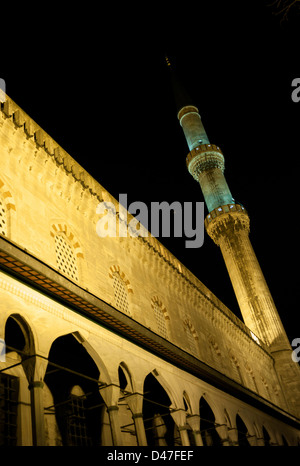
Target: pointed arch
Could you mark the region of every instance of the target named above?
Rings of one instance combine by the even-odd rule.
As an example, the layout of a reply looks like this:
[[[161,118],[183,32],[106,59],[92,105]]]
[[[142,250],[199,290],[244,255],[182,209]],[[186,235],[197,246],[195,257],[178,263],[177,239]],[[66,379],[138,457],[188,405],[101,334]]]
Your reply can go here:
[[[60,234],[64,234],[72,247],[74,251],[75,256],[79,258],[84,258],[84,256],[80,243],[72,230],[66,223],[61,222],[52,223],[50,230],[50,234],[54,239],[56,235]]]
[[[53,223],[50,230],[50,234],[54,239],[56,259],[56,263],[59,270],[64,274],[73,280],[77,282],[79,281],[80,273],[80,265],[77,258],[84,258],[83,253],[79,242],[73,233],[68,225],[64,223]]]
[[[112,284],[114,292],[115,306],[121,311],[130,316],[131,316],[130,304],[129,299],[129,294],[133,292],[129,281],[126,277],[124,272],[120,270],[120,266],[115,265],[110,268],[109,276],[112,280]]]
[[[212,353],[213,360],[216,365],[216,367],[214,367],[218,370],[222,370],[223,369],[222,364],[222,354],[220,349],[219,346],[211,334],[208,337],[209,346],[211,350],[211,355]]]
[[[170,409],[173,404],[172,400],[162,384],[158,379],[158,373],[154,370],[145,377],[143,391],[144,391],[143,408],[143,414],[148,446],[173,446],[175,442],[174,435],[176,431],[174,421],[170,413]]]
[[[101,374],[97,363],[84,346],[86,342],[79,332],[64,334],[54,340],[49,351],[48,363],[44,379],[53,397],[54,406],[52,406],[61,435],[63,446],[97,446],[101,444],[102,433],[106,426],[103,421],[106,408],[99,390]],[[52,407],[48,406],[45,410]]]
[[[157,296],[153,296],[151,299],[151,306],[154,312],[155,317],[157,326],[158,333],[164,338],[168,338],[169,334],[169,329],[167,324],[170,319],[166,308],[164,305]]]
[[[126,390],[126,392],[133,392],[133,388],[132,377],[127,365],[123,361],[119,364],[118,371],[120,387],[121,390]],[[123,378],[123,384],[122,381],[122,376]]]
[[[194,326],[189,318],[186,317],[183,321],[184,325],[184,328],[187,339],[187,343],[189,347],[192,354],[197,355],[199,354],[198,341],[199,339],[196,331]]]
[[[247,427],[244,421],[240,415],[238,413],[236,416],[236,426],[238,438],[238,445],[241,446],[250,446],[250,444],[248,440],[249,432]]]
[[[114,274],[118,274],[123,281],[127,288],[128,293],[133,293],[133,289],[132,288],[129,280],[126,276],[124,272],[121,270],[119,265],[114,265],[110,267],[109,272],[109,276],[112,280],[114,275]]]
[[[216,417],[214,412],[212,408],[206,399],[205,395],[202,395],[199,402],[200,424],[200,431],[202,439],[204,446],[221,446],[221,439],[219,435],[216,430]]]
[[[183,401],[186,412],[188,415],[192,415],[192,409],[190,400],[189,396],[185,390],[183,393]]]
[[[228,355],[229,353],[229,357],[231,364],[231,366],[233,370],[233,372],[232,374],[234,379],[239,383],[243,385],[244,385],[244,382],[241,370],[239,361],[238,360],[231,350],[229,350]]]
[[[7,318],[5,325],[5,337],[6,347],[7,351],[13,351],[20,352],[21,356],[33,354],[35,353],[35,342],[33,334],[31,328],[25,319],[20,314],[12,313]]]

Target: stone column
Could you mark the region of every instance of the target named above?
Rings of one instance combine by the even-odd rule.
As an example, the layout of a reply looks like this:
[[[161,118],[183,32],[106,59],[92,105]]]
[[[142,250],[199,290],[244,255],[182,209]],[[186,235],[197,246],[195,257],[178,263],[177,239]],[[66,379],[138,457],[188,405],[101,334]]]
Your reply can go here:
[[[187,416],[187,422],[188,424],[191,428],[192,429],[196,445],[197,446],[203,446],[203,442],[200,430],[200,415],[191,415]]]
[[[257,443],[257,437],[254,435],[248,435],[247,437],[248,443],[249,441],[250,446],[255,446],[259,445]]]
[[[45,446],[45,435],[44,416],[43,395],[43,391],[44,383],[41,381],[32,381],[28,387],[30,391],[31,405],[32,429],[32,436],[33,446]]]
[[[257,439],[257,443],[256,441],[257,446],[265,446],[265,443],[264,438],[260,437],[258,438]]]
[[[135,393],[126,397],[126,401],[131,411],[135,426],[138,444],[140,446],[147,446],[147,441],[144,424],[143,419],[143,395],[141,394]]]
[[[230,446],[229,436],[228,431],[227,425],[223,424],[225,425],[220,425],[215,428],[217,432],[221,439],[223,447],[224,446]]]
[[[179,431],[182,444],[182,446],[190,446],[190,443],[187,430],[188,428],[186,421],[186,411],[182,410],[178,410],[176,411],[171,411],[171,415],[174,421],[177,426]]]
[[[23,360],[23,367],[29,383],[28,388],[30,392],[32,427],[32,440],[33,446],[45,446],[45,436],[44,413],[43,391],[44,383],[43,381],[48,362],[47,358],[41,358],[36,356]]]
[[[112,384],[99,389],[102,397],[106,405],[109,417],[112,437],[113,445],[116,446],[122,446],[123,443],[118,413],[119,410],[118,403],[120,391],[119,386]]]
[[[238,439],[238,432],[236,428],[228,428],[228,435],[230,442],[232,446],[239,446]]]

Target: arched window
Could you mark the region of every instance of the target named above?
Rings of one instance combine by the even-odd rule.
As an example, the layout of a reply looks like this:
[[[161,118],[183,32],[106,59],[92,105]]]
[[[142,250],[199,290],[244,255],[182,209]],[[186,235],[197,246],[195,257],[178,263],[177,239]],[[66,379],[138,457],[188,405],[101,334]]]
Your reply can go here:
[[[220,371],[223,369],[222,364],[222,355],[219,347],[215,340],[211,337],[209,337],[209,342],[214,363],[215,363],[215,368]]]
[[[127,287],[124,281],[118,272],[114,272],[112,275],[113,281],[114,295],[116,307],[120,310],[129,315],[130,315],[128,297],[128,292]]]
[[[86,406],[86,401],[87,397],[82,389],[79,385],[75,385],[72,389],[69,397],[68,404],[66,412],[67,416],[67,427],[68,445],[75,446],[91,446],[91,440],[88,434],[87,429]]]
[[[244,366],[246,371],[246,372],[248,376],[247,378],[248,380],[248,385],[250,389],[255,391],[255,392],[259,394],[259,393],[255,378],[252,368],[251,368],[246,362]]]
[[[197,355],[198,353],[197,340],[196,342],[197,336],[192,325],[189,321],[186,321],[185,324],[185,330],[187,339],[187,343],[192,354]]]
[[[237,359],[234,355],[231,354],[230,356],[230,360],[232,365],[233,371],[233,378],[238,382],[242,384],[244,384],[244,383],[239,363]]]
[[[164,338],[168,339],[168,332],[166,322],[166,318],[161,305],[156,301],[152,303],[152,308],[153,306],[157,327],[158,333]]]
[[[76,258],[74,254],[72,246],[69,243],[64,232],[55,235],[55,243],[56,259],[59,270],[66,275],[72,279],[78,282],[78,271],[77,267]]]
[[[210,406],[205,399],[201,396],[200,401],[199,409],[200,415],[200,430],[204,446],[222,446],[221,440],[215,428],[215,416]]]
[[[4,236],[7,236],[7,219],[5,206],[1,198],[0,199],[0,234]]]
[[[265,377],[261,377],[261,381],[264,388],[265,395],[267,399],[272,400],[272,398],[270,394],[269,387],[267,381],[263,378]]]
[[[241,417],[237,414],[236,417],[236,426],[238,434],[238,445],[241,446],[245,446],[249,447],[250,445],[249,441],[248,440],[248,434],[249,436],[248,430],[244,422]]]

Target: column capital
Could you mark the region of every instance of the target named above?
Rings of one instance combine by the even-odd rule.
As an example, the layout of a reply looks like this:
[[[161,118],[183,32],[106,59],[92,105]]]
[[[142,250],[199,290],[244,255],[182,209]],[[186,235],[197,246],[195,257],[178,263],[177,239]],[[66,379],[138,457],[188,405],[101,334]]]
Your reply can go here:
[[[44,386],[44,382],[40,381],[32,381],[30,384],[29,382],[28,389],[31,390],[34,388],[43,388]]]
[[[108,384],[110,385],[106,385],[99,388],[100,393],[107,407],[117,406],[120,394],[120,389],[118,385],[114,384]]]
[[[133,414],[142,413],[143,407],[143,398],[144,400],[143,394],[137,393],[131,393],[133,394],[128,394],[125,398],[125,400]]]

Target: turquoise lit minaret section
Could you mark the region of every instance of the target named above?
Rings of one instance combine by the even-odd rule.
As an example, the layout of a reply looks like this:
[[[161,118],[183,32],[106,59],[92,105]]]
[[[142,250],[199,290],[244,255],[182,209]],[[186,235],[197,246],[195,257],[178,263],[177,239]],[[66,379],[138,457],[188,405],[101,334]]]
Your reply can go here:
[[[224,157],[220,148],[210,143],[206,133],[198,110],[196,106],[187,105],[180,109],[178,113],[178,118],[182,127],[190,152],[187,157],[187,166],[190,173],[199,183],[209,212],[221,206],[235,203],[231,193],[225,178],[224,173],[225,166]]]

